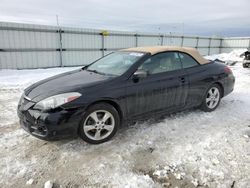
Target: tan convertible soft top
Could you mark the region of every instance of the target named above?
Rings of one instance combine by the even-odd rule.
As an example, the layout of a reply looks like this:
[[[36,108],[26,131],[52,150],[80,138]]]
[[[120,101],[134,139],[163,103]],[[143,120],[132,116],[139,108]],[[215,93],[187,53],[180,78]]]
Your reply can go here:
[[[210,61],[202,57],[198,51],[194,48],[185,47],[169,46],[152,46],[148,47],[137,47],[120,50],[123,51],[127,51],[140,52],[151,53],[151,55],[153,55],[161,52],[170,51],[177,51],[186,53],[190,55],[195,59],[201,64],[205,64],[209,62]]]

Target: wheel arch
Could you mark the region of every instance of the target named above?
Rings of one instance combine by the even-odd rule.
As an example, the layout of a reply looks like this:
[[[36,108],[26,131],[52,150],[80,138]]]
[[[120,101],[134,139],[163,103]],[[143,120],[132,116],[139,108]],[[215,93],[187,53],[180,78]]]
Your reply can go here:
[[[204,92],[202,96],[202,101],[204,97],[205,97],[206,93],[211,86],[215,84],[219,86],[221,90],[222,94],[221,98],[224,97],[224,88],[222,84],[223,83],[218,82],[220,81],[217,81],[213,82],[207,85],[209,86],[206,87],[206,91],[205,89]]]
[[[115,101],[111,99],[100,99],[102,100],[98,100],[93,102],[88,105],[86,109],[90,108],[89,107],[99,103],[105,103],[109,104],[114,107],[117,111],[120,117],[120,123],[122,123],[124,116],[123,111],[121,109],[120,105]]]
[[[223,85],[219,82],[217,82],[213,83],[219,85],[221,90],[222,94],[221,98],[224,97],[224,89]]]

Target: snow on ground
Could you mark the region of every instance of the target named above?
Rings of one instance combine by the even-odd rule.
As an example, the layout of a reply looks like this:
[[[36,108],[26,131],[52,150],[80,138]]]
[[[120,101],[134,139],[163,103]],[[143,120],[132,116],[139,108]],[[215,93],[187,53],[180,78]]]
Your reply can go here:
[[[0,88],[3,89],[3,88],[6,89],[14,88],[14,89],[26,87],[31,84],[40,80],[53,76],[58,74],[76,69],[81,67],[65,67],[63,68],[57,68],[43,69],[39,69],[31,70],[33,69],[23,70],[0,70]]]
[[[246,49],[236,49],[238,50],[234,50],[229,53],[225,53],[217,54],[204,57],[210,60],[216,60],[216,59],[226,62],[236,62],[234,61],[238,62],[243,61],[244,57],[245,56],[241,57],[239,56],[248,50]]]
[[[109,142],[99,145],[90,145],[79,139],[65,140],[53,142],[42,141],[31,136],[19,127],[16,111],[17,103],[24,87],[43,78],[66,71],[75,69],[73,68],[63,68],[28,70],[6,70],[0,71],[0,177],[0,187],[43,187],[46,182],[53,182],[55,187],[110,187],[160,187],[164,186],[175,187],[225,187],[249,187],[250,179],[250,69],[243,69],[241,64],[236,64],[232,69],[236,77],[236,83],[234,92],[222,99],[221,104],[215,112],[207,113],[197,110],[192,110],[174,114],[163,119],[138,123],[123,129]]]

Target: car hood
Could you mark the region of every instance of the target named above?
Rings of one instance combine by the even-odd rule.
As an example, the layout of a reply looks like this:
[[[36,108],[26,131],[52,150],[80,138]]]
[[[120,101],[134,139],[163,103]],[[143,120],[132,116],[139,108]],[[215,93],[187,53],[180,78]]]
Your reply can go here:
[[[68,72],[54,76],[38,82],[25,89],[25,95],[30,99],[35,102],[37,102],[47,97],[62,93],[69,92],[78,91],[83,88],[86,87],[102,83],[107,80],[111,79],[113,77],[90,72],[80,69],[81,70],[77,70]]]

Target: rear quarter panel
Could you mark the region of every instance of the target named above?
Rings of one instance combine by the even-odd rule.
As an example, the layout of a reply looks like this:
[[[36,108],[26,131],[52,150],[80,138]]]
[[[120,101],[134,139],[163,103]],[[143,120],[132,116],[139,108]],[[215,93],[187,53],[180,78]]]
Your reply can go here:
[[[197,106],[201,104],[205,94],[207,90],[212,84],[217,83],[223,88],[223,96],[231,92],[234,84],[233,77],[230,79],[229,75],[224,72],[225,65],[221,63],[214,62],[210,62],[210,63],[193,67],[186,69],[186,74],[188,74],[189,80],[189,91],[186,106],[189,107]]]

